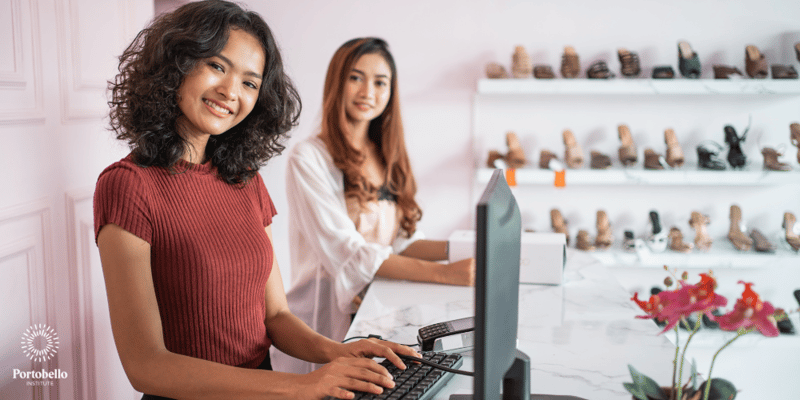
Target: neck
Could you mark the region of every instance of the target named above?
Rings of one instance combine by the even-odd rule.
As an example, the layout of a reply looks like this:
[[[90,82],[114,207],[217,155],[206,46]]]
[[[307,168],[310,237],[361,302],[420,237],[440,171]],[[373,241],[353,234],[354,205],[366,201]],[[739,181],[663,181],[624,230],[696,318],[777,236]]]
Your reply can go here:
[[[348,122],[349,130],[347,133],[347,138],[351,145],[355,147],[358,151],[364,151],[369,145],[368,131],[369,123],[368,121],[360,121],[355,123],[353,122]]]
[[[178,132],[181,136],[188,144],[187,149],[184,153],[181,158],[186,161],[193,164],[202,164],[205,160],[205,151],[210,135],[208,134],[195,134],[192,132],[187,132],[178,125]]]

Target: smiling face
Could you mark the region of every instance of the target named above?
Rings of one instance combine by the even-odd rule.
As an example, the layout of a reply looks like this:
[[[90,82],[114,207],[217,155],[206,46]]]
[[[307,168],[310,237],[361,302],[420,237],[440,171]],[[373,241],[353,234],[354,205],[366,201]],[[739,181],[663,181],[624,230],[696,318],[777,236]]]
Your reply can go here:
[[[363,55],[357,60],[349,74],[344,89],[344,100],[345,110],[349,121],[355,125],[365,124],[381,115],[388,104],[391,94],[391,83],[392,77],[391,68],[382,55],[375,53]]]
[[[222,134],[238,124],[251,112],[258,98],[265,62],[265,53],[259,41],[252,35],[242,30],[231,29],[226,45],[218,55],[205,59],[198,60],[195,66],[185,77],[178,91],[178,105],[183,114],[178,120],[180,134],[197,149],[204,148],[209,136]]]

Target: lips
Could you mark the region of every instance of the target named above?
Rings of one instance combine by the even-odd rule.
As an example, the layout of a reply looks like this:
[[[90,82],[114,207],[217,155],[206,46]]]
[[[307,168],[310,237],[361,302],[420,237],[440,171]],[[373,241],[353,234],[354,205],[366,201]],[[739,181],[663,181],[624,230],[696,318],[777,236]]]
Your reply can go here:
[[[204,104],[205,104],[215,111],[221,114],[226,115],[232,115],[233,111],[228,108],[223,106],[224,105],[219,104],[208,99],[203,99]]]

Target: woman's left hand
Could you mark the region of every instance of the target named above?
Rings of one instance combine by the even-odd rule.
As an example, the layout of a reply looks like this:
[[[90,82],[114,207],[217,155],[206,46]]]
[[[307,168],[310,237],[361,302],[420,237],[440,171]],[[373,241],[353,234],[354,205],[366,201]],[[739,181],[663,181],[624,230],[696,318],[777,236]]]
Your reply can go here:
[[[408,346],[404,346],[393,342],[381,340],[373,338],[359,340],[359,341],[347,343],[341,345],[339,353],[340,356],[365,357],[370,358],[375,357],[379,357],[387,359],[400,369],[405,369],[406,366],[397,354],[399,354],[416,357],[421,357],[421,355]]]

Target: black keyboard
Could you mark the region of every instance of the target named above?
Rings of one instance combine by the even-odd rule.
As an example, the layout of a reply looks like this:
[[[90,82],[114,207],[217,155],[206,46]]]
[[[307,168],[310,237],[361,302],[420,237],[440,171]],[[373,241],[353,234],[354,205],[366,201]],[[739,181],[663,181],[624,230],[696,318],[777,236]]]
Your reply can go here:
[[[429,400],[451,379],[454,374],[450,372],[446,372],[437,368],[422,364],[404,360],[407,367],[404,371],[394,366],[389,360],[385,360],[380,363],[394,377],[395,388],[384,388],[384,392],[379,395],[361,392],[356,392],[353,400]],[[421,352],[423,358],[446,367],[457,369],[464,362],[461,354],[449,354],[441,352]],[[325,400],[334,399],[327,396]]]

